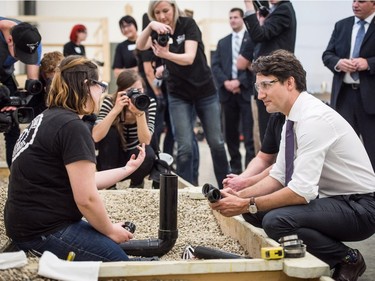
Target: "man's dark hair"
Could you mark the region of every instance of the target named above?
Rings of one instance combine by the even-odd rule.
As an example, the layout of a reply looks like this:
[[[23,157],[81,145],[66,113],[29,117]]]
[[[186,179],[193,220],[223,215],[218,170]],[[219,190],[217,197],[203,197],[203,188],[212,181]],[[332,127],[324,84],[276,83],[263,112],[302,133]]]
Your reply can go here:
[[[252,65],[253,71],[256,75],[259,73],[266,76],[272,75],[276,77],[281,83],[285,82],[289,77],[294,77],[296,85],[296,89],[301,92],[306,90],[306,72],[303,68],[300,62],[293,53],[285,50],[277,50],[266,56],[262,56],[257,59]]]
[[[133,24],[135,27],[137,31],[138,29],[137,24],[135,19],[131,16],[129,15],[125,15],[127,16],[123,16],[119,21],[119,27],[122,28],[124,24],[125,23],[129,24]]]
[[[232,8],[230,11],[230,13],[232,13],[237,11],[241,14],[240,15],[242,19],[244,15],[244,11],[240,8],[234,7],[236,8]]]

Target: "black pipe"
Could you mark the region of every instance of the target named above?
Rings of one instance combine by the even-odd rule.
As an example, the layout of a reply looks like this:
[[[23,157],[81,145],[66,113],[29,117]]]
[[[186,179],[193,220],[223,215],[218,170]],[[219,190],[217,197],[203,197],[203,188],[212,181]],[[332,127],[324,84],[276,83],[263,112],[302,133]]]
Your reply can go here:
[[[28,15],[32,16],[36,15],[36,1],[27,1],[27,0],[23,2],[24,10],[24,15]]]
[[[158,239],[131,240],[120,244],[121,248],[129,255],[136,256],[151,257],[156,256],[160,257],[169,252],[174,246],[178,236],[177,221],[178,184],[178,176],[171,174],[160,174],[160,199],[159,224]]]
[[[235,254],[217,249],[202,246],[198,246],[194,248],[194,256],[199,259],[238,259],[247,258],[240,255]]]

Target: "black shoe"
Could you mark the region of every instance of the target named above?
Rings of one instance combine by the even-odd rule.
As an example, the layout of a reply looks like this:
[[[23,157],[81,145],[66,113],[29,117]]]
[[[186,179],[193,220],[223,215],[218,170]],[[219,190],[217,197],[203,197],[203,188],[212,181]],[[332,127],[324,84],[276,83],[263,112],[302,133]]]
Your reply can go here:
[[[358,250],[351,250],[353,249],[349,250],[352,251],[356,256],[356,262],[344,261],[337,265],[333,274],[332,279],[336,280],[337,281],[357,281],[359,277],[360,276],[364,273],[366,269],[366,265],[362,255],[361,254]]]

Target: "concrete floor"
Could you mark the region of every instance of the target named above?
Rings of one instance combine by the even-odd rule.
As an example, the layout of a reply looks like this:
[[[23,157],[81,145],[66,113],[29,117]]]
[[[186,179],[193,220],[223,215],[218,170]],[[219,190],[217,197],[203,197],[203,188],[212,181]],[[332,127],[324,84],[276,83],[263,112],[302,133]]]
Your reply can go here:
[[[357,281],[375,281],[375,234],[373,236],[365,240],[360,242],[350,243],[344,243],[351,247],[359,250],[363,256],[366,262],[367,268],[365,272]],[[201,185],[208,183],[215,185],[217,184],[214,174],[213,170],[212,161],[208,145],[205,141],[199,141],[200,157],[199,182],[200,186]]]

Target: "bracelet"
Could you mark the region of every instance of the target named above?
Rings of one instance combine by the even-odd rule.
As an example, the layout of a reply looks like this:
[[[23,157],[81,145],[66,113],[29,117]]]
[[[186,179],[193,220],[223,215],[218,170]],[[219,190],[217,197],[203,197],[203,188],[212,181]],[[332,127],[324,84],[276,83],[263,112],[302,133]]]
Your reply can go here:
[[[140,112],[142,113],[135,113],[136,118],[137,117],[140,117],[144,115],[144,112]]]

